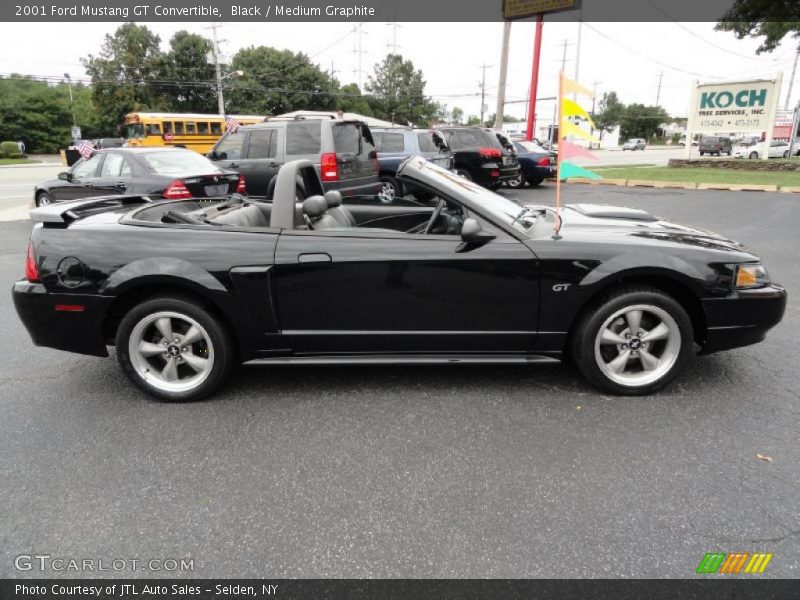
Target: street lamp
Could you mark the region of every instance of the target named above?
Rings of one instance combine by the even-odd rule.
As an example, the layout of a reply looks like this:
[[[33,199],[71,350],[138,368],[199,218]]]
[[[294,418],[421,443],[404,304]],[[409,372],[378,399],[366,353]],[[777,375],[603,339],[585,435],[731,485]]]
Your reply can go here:
[[[70,102],[70,106],[73,118],[73,126],[77,126],[76,122],[76,118],[74,108],[73,97],[71,83],[71,79],[69,73],[64,73],[64,77],[68,85]]]

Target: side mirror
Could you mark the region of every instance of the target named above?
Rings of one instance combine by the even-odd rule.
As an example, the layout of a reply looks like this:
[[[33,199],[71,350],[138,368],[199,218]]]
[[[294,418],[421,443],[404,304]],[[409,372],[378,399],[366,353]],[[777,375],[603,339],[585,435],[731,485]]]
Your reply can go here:
[[[68,172],[60,172],[57,177],[60,181],[61,180],[69,182],[72,180],[72,175]]]
[[[495,238],[496,236],[490,232],[483,230],[479,221],[469,216],[462,224],[461,235],[462,242],[466,245],[482,245]]]
[[[217,160],[218,158],[218,156],[215,150],[211,150],[213,151],[208,152],[206,156],[208,159],[213,160]]]

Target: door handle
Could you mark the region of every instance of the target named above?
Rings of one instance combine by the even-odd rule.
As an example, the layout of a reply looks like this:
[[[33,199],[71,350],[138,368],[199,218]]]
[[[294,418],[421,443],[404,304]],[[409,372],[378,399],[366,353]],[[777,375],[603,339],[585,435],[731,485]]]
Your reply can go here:
[[[332,262],[332,259],[330,255],[326,253],[304,253],[298,255],[298,263],[328,262]]]

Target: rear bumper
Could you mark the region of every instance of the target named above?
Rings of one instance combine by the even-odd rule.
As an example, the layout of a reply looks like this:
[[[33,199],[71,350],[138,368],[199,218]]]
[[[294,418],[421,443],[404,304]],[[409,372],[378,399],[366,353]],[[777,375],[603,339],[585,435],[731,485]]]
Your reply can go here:
[[[502,166],[497,163],[487,163],[482,165],[475,174],[476,183],[486,186],[496,185],[517,178],[520,172],[520,165]]]
[[[784,288],[778,285],[773,285],[762,288],[736,291],[724,298],[710,298],[703,300],[703,307],[706,315],[707,327],[706,341],[702,350],[703,354],[754,344],[763,340],[769,330],[780,322],[784,314],[787,301],[787,294]]]
[[[102,330],[103,319],[112,297],[82,295],[78,294],[53,294],[48,292],[42,284],[21,280],[13,284],[12,291],[13,300],[17,312],[35,345],[53,348],[66,351],[102,357],[108,356]]]

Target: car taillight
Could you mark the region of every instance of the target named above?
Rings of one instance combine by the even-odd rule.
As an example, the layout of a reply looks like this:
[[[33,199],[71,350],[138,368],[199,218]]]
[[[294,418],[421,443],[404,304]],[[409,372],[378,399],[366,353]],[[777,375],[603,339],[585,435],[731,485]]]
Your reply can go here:
[[[182,180],[174,180],[167,186],[163,192],[163,197],[167,199],[174,200],[190,198],[193,196]]]
[[[500,175],[500,171],[496,169],[495,169],[490,172],[491,177],[499,177]]]
[[[240,174],[239,176],[237,185],[236,189],[236,193],[242,194],[246,194],[246,183],[244,175]]]
[[[478,149],[481,156],[488,158],[501,158],[501,152],[499,149],[487,147],[483,147]]]
[[[338,181],[339,179],[337,157],[335,153],[323,153],[321,156],[321,181]]]
[[[540,166],[550,166],[551,162],[549,157],[545,156],[540,159],[537,163]]]
[[[28,282],[40,282],[40,278],[35,254],[33,244],[29,242],[27,253],[25,269],[25,276]]]

